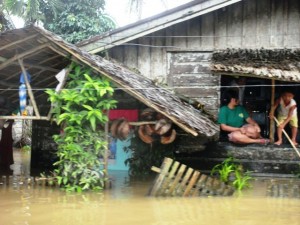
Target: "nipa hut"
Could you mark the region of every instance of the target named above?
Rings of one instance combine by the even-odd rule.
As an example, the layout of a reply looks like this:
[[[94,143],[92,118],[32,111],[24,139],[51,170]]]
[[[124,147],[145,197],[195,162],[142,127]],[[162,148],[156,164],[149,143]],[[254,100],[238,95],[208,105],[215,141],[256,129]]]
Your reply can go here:
[[[135,99],[146,107],[150,108],[167,120],[174,124],[180,129],[195,136],[201,134],[210,137],[215,136],[218,132],[218,126],[205,114],[185,102],[168,89],[156,85],[149,79],[140,75],[133,71],[117,63],[106,60],[99,56],[90,54],[71,44],[67,43],[54,34],[36,26],[31,26],[20,29],[16,29],[1,33],[0,46],[1,53],[0,62],[0,95],[10,107],[6,107],[6,111],[1,111],[0,120],[7,120],[11,119],[18,120],[32,120],[32,162],[33,166],[42,167],[43,165],[51,165],[51,150],[55,151],[55,146],[51,140],[51,136],[59,131],[59,128],[50,122],[50,104],[47,100],[47,95],[44,90],[56,88],[59,82],[56,78],[57,74],[69,65],[72,61],[92,68],[95,74],[106,77],[112,82],[114,86],[119,88],[122,92],[127,94],[126,98]],[[24,84],[28,93],[29,101],[33,109],[32,115],[12,115],[12,110],[19,110],[19,88],[20,82]],[[29,80],[26,76],[20,77],[21,73],[29,73],[31,76]],[[120,105],[128,105],[121,101]],[[68,81],[66,77],[65,82]]]

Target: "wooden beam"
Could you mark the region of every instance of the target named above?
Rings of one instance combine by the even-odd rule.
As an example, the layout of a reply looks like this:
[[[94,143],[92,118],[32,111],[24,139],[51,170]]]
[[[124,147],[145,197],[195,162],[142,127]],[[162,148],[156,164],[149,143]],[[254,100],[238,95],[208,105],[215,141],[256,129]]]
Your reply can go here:
[[[44,70],[55,72],[56,72],[56,73],[60,71],[57,69],[51,68],[51,67],[36,65],[29,63],[27,63],[23,62],[24,66],[28,67],[27,68],[31,67],[29,68],[34,68]],[[3,62],[7,61],[8,60],[0,56],[0,61]],[[18,65],[18,63],[16,62],[11,63],[14,64]]]
[[[0,70],[11,64],[15,61],[24,57],[31,54],[48,46],[50,45],[46,43],[47,44],[40,45],[36,47],[24,52],[20,54],[18,54],[14,56],[6,61],[4,63],[0,64]]]
[[[18,59],[20,65],[24,76],[26,86],[28,90],[28,93],[34,109],[35,113],[38,118],[40,117],[40,114],[37,106],[36,103],[31,87],[30,83],[29,82],[27,77],[27,73],[24,67],[23,63],[21,59]]]
[[[37,35],[38,37],[38,34],[34,34],[34,35],[29,36],[25,38],[22,38],[17,41],[13,42],[11,42],[8,44],[1,47],[0,46],[0,51],[9,47],[17,44],[22,43],[28,40],[36,37]]]

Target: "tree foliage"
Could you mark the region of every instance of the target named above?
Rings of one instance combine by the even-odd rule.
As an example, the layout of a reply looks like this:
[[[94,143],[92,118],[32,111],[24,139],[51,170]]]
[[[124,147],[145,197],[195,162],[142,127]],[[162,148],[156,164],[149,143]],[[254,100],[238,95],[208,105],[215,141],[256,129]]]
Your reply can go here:
[[[61,36],[65,40],[71,43],[76,43],[91,36],[98,35],[114,28],[115,28],[115,23],[108,15],[104,13],[105,0],[31,0],[3,0],[3,7],[9,12],[24,19],[26,25],[40,23],[48,30],[52,31],[52,32]]]
[[[47,14],[47,19],[45,25],[44,23],[45,28],[63,37],[67,41],[71,43],[76,43],[91,36],[100,34],[105,32],[115,27],[114,21],[106,14],[104,12],[105,0],[63,0],[65,7],[60,11],[58,16],[56,17]],[[55,18],[52,20],[50,19]]]

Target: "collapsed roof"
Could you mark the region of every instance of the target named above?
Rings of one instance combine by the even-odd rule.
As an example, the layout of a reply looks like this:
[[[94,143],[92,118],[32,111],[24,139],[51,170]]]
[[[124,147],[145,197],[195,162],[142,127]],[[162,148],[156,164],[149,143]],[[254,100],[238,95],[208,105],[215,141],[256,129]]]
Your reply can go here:
[[[58,72],[69,65],[73,61],[90,67],[96,72],[106,77],[113,82],[116,86],[121,88],[126,92],[149,107],[161,113],[171,120],[177,125],[187,132],[197,136],[199,133],[208,136],[213,136],[219,131],[219,127],[206,115],[202,113],[183,101],[169,90],[165,88],[155,85],[151,80],[141,76],[119,64],[108,61],[99,56],[90,54],[73,45],[66,42],[56,35],[39,27],[31,26],[20,29],[16,29],[1,33],[0,44],[1,57],[0,58],[0,96],[6,97],[11,103],[17,104],[19,100],[18,90],[20,79],[20,75],[22,71],[20,63],[24,65],[25,69],[31,74],[31,85],[36,103],[39,107],[42,105],[47,104],[50,110],[50,103],[47,103],[47,96],[43,91],[48,88],[55,88],[58,83],[55,76]]]

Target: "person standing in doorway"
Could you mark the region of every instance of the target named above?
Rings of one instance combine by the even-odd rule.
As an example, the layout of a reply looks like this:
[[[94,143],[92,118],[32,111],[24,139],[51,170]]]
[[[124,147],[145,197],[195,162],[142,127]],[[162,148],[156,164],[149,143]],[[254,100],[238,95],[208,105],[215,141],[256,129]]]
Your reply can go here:
[[[286,92],[283,92],[280,98],[276,100],[275,104],[274,105],[271,109],[269,116],[270,116],[270,120],[274,118],[274,113],[277,107],[278,107],[278,113],[277,117],[278,123],[277,132],[278,140],[273,144],[277,145],[281,145],[282,143],[282,136],[283,130],[288,123],[291,127],[291,131],[292,135],[291,139],[295,146],[298,145],[298,144],[296,140],[298,128],[297,106],[297,104],[295,100],[294,99],[294,94],[288,91],[284,91]]]

